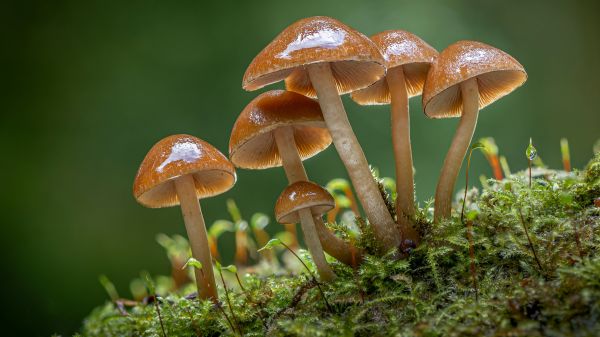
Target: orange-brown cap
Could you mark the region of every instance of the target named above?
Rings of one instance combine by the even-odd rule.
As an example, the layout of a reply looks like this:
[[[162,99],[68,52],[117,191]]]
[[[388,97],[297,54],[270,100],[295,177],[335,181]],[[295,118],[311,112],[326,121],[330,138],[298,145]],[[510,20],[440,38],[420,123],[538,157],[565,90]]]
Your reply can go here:
[[[329,192],[320,186],[314,183],[305,181],[301,181],[289,185],[281,194],[276,202],[275,211],[275,216],[278,222],[283,223],[299,223],[299,217],[298,211],[304,209],[309,208],[314,217],[319,217],[335,207],[335,201]]]
[[[440,118],[459,117],[462,113],[462,101],[459,83],[471,78],[477,78],[480,98],[479,107],[481,109],[508,94],[521,85],[526,81],[527,75],[522,65],[508,54],[498,49],[483,43],[472,41],[458,41],[441,52],[437,59],[432,65],[427,77],[423,92],[423,106],[426,115],[431,118]]]
[[[370,38],[378,48],[384,58],[386,69],[389,70],[399,66],[403,67],[408,97],[419,96],[422,92],[424,83],[429,69],[432,62],[437,58],[438,52],[432,47],[420,38],[409,32],[401,30],[389,30],[376,34]],[[364,105],[389,104],[391,100],[389,89],[384,77],[367,88],[356,91],[351,94],[353,100],[359,104]]]
[[[331,144],[332,140],[324,122],[319,104],[314,100],[294,92],[279,90],[274,90],[263,93],[250,102],[241,113],[235,123],[230,137],[229,150],[231,161],[238,167],[250,169],[260,169],[281,166],[282,162],[278,152],[273,132],[276,128],[285,127],[291,127],[299,154],[302,159],[306,159],[324,150]]]
[[[343,94],[369,86],[384,75],[383,60],[376,46],[365,36],[361,33],[332,18],[321,16],[302,19],[289,26],[284,30],[256,56],[245,72],[242,85],[245,90],[252,91],[285,79],[288,90],[298,92],[311,97],[317,96],[307,73],[303,66],[315,63],[330,62],[339,93]]]
[[[204,198],[220,194],[228,190],[235,184],[236,178],[235,168],[224,155],[208,143],[190,135],[181,134],[167,137],[156,143],[150,150],[141,164],[134,181],[133,190],[133,195],[139,203],[147,207],[156,208],[174,206],[179,204],[178,198],[173,181],[177,177],[190,174],[194,176],[197,198]]]

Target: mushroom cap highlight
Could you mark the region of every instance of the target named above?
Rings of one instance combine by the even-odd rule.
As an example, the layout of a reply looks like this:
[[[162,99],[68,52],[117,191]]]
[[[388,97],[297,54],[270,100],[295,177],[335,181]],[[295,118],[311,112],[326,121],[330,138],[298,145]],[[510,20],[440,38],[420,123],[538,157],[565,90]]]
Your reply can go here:
[[[329,192],[322,187],[314,183],[305,181],[299,181],[288,186],[281,194],[276,202],[275,211],[275,216],[278,222],[283,224],[290,223],[296,223],[300,222],[298,211],[309,208],[314,217],[319,217],[335,207],[335,201]]]
[[[220,194],[230,189],[236,183],[236,175],[234,166],[225,156],[210,144],[193,136],[181,134],[165,137],[152,147],[142,162],[134,180],[133,189],[133,195],[140,204],[150,208],[159,208],[179,205],[179,201],[173,180],[178,177],[190,174],[194,179],[197,197],[201,199]]]
[[[310,64],[326,62],[330,63],[339,94],[345,94],[368,86],[384,75],[383,59],[376,47],[365,35],[332,18],[321,16],[300,19],[285,29],[254,58],[244,74],[242,85],[245,90],[252,91],[273,83],[285,80],[288,90],[294,91],[310,97],[316,97],[316,92],[311,83],[305,66]]]
[[[413,97],[421,94],[431,63],[433,63],[439,54],[435,49],[420,38],[409,32],[401,30],[387,30],[372,36],[371,39],[378,48],[384,59],[387,71],[402,65],[405,78],[408,97]],[[351,94],[352,99],[357,103],[363,105],[371,105],[390,104],[391,98],[387,82],[384,77],[370,86],[366,88],[356,91]]]
[[[432,64],[425,83],[422,97],[425,114],[431,118],[443,118],[460,117],[462,113],[462,101],[460,87],[460,83],[471,78],[477,78],[480,98],[479,107],[481,109],[513,91],[526,81],[527,75],[522,65],[510,55],[496,48],[480,42],[470,41],[459,41],[447,47],[440,53],[436,61]]]
[[[250,102],[241,113],[235,123],[230,137],[229,150],[231,160],[237,167],[249,169],[262,169],[281,166],[282,160],[278,151],[273,131],[282,127],[292,127],[298,152],[302,160],[309,158],[324,150],[331,144],[332,140],[324,122],[320,106],[316,101],[297,93],[280,90],[274,90],[263,93]]]

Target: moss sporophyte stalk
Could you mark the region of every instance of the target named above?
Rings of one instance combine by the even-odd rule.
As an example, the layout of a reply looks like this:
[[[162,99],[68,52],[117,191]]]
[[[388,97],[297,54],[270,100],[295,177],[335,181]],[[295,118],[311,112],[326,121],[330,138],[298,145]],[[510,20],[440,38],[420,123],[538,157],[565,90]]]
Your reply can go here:
[[[254,90],[284,80],[288,89],[263,92],[250,102],[235,121],[229,143],[229,158],[203,140],[189,135],[173,135],[157,142],[143,161],[134,182],[133,194],[139,203],[150,208],[181,206],[188,238],[159,234],[156,241],[163,247],[172,266],[169,276],[142,274],[130,284],[131,296],[121,297],[106,275],[99,278],[110,299],[85,318],[80,336],[533,336],[600,336],[600,154],[596,154],[583,170],[572,168],[567,140],[560,140],[564,171],[545,168],[530,140],[525,161],[512,166],[528,168],[513,174],[492,137],[470,144],[480,110],[523,84],[527,77],[523,66],[507,53],[477,41],[458,41],[439,53],[412,33],[395,30],[373,35],[372,40],[335,19],[324,17],[304,18],[285,29],[250,63],[243,80],[243,89]],[[422,94],[425,114],[432,118],[461,117],[445,160],[433,199],[423,204],[415,202],[408,98]],[[288,181],[274,207],[275,220],[283,225],[273,239],[268,233],[278,226],[263,212],[246,219],[232,198],[226,204],[230,217],[206,226],[199,200],[226,192],[235,185],[237,169],[264,169],[282,166]],[[339,95],[349,93],[360,104],[390,104],[396,178],[382,177],[370,166],[352,130]],[[302,161],[320,153],[333,143],[351,180],[334,179],[324,188],[310,181]],[[480,175],[481,188],[469,187],[470,160],[475,150],[480,149],[490,164],[494,179]],[[235,233],[235,265],[222,266],[218,237],[227,232]],[[452,200],[455,182],[468,149],[465,188]],[[299,223],[306,250],[302,250],[295,225]]]

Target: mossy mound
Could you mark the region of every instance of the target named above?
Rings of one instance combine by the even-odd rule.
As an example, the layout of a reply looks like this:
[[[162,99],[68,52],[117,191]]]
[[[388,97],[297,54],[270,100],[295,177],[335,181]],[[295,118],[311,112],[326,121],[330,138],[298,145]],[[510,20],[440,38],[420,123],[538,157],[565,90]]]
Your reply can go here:
[[[491,180],[481,192],[473,188],[468,192],[464,221],[459,214],[437,226],[430,223],[429,204],[421,209],[417,220],[424,239],[419,247],[409,252],[408,259],[396,259],[389,255],[381,257],[368,254],[356,269],[331,261],[338,278],[334,282],[321,285],[327,304],[312,277],[300,270],[294,273],[264,266],[240,278],[245,291],[238,286],[235,278],[227,280],[230,302],[220,288],[220,306],[188,296],[194,288],[191,284],[172,294],[157,288],[158,298],[150,296],[139,302],[111,301],[93,311],[85,321],[81,331],[82,336],[215,336],[219,335],[278,336],[599,336],[600,330],[600,206],[593,204],[600,195],[600,155],[596,155],[584,171],[568,173],[562,171],[536,170],[531,189],[526,171],[499,181]],[[362,221],[356,221],[364,231],[357,243],[368,253],[377,249]],[[331,226],[343,236],[350,235],[344,225]],[[461,210],[462,203],[460,199],[453,209]],[[311,266],[307,253],[300,256]]]

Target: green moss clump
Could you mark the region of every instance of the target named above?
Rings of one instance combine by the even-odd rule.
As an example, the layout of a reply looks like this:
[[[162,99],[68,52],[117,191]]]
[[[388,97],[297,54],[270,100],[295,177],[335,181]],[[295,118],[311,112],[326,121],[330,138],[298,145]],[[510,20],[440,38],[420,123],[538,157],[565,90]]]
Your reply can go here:
[[[526,172],[513,175],[501,181],[490,180],[485,190],[469,190],[466,202],[466,222],[461,222],[459,213],[437,225],[432,225],[428,205],[419,209],[417,221],[424,242],[404,260],[366,255],[362,264],[354,269],[336,262],[330,261],[338,277],[334,282],[321,285],[330,307],[326,305],[313,279],[301,271],[289,272],[275,265],[261,266],[241,277],[245,293],[230,274],[227,279],[234,318],[221,288],[219,306],[188,296],[193,290],[193,284],[171,293],[168,278],[156,278],[160,318],[152,296],[133,302],[110,301],[94,310],[85,320],[81,332],[82,336],[213,336],[221,335],[278,336],[599,336],[600,331],[600,208],[594,205],[594,199],[600,197],[600,155],[596,155],[584,171],[571,173],[548,170],[539,171],[530,190]],[[365,231],[356,242],[367,252],[375,252],[378,248],[363,219],[357,219],[355,226]],[[331,226],[345,238],[354,238],[356,234],[340,223]],[[313,267],[307,254],[300,254],[309,266]],[[463,202],[459,199],[454,208],[460,210]]]

